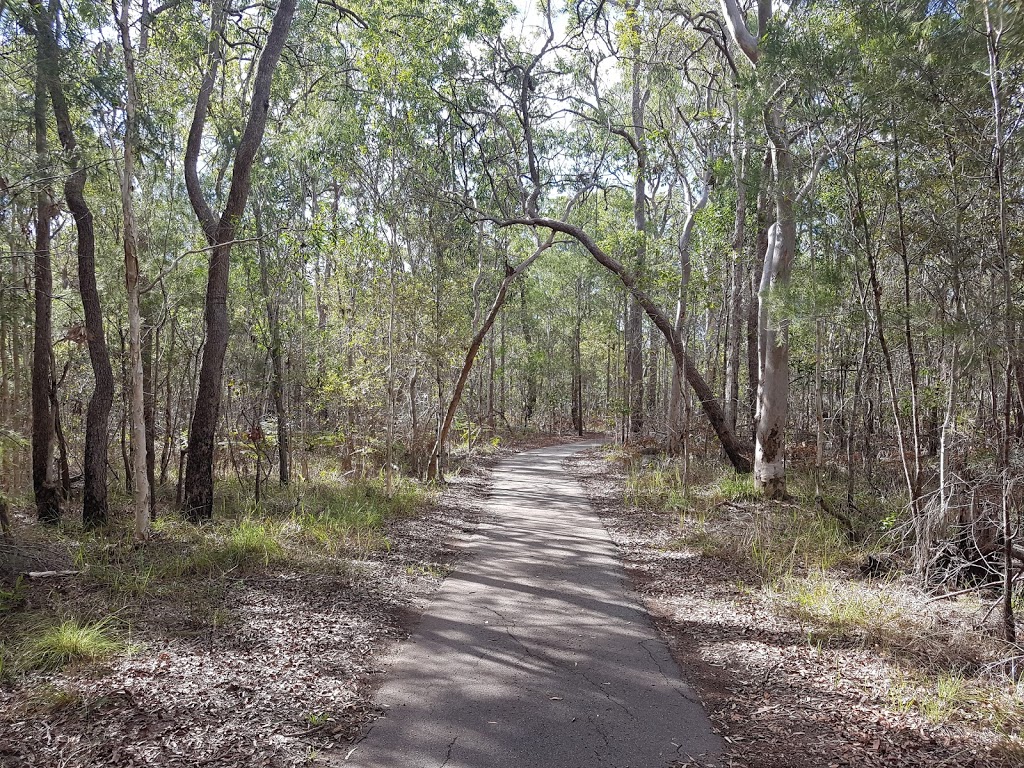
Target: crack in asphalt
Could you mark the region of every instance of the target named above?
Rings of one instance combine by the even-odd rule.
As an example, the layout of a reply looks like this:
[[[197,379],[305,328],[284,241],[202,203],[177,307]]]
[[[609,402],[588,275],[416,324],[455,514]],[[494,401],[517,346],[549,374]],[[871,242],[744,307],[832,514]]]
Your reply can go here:
[[[484,606],[501,619],[505,623],[504,628],[507,634],[528,656],[556,669],[564,666],[554,661],[542,653],[536,653],[522,640],[511,630],[516,626],[515,622],[510,620],[501,613],[489,606]]]
[[[452,754],[453,748],[459,737],[455,736],[449,744],[447,748],[447,752],[446,756],[444,760],[438,768],[444,768],[450,760]]]
[[[657,642],[649,639],[648,639],[638,641],[638,644],[648,655],[657,667],[663,677],[667,678],[665,671],[661,664],[660,660],[658,659],[647,645],[648,642]]]
[[[588,722],[592,725],[593,729],[600,735],[604,742],[606,747],[610,748],[611,744],[609,737],[598,723],[594,719],[593,715],[588,715],[587,718]]]
[[[646,644],[652,642],[658,643],[658,640],[647,639],[638,641],[638,645],[645,650],[662,675],[672,686],[673,690],[681,696],[687,702],[701,706],[699,699],[689,693],[687,689],[679,687],[676,683],[676,679],[666,673],[659,660],[652,651]]]
[[[580,671],[576,672],[588,683],[603,694],[608,700],[616,705],[631,717],[634,715],[621,701],[611,695],[608,690],[608,687],[595,682],[588,676],[586,672]]]

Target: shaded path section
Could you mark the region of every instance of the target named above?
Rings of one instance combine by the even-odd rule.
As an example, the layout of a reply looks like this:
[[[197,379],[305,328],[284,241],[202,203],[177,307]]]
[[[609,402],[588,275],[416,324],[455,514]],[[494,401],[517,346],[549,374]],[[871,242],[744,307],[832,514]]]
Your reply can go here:
[[[348,765],[371,768],[658,768],[720,749],[706,715],[647,616],[628,593],[627,581],[606,531],[588,505],[581,488],[561,467],[562,459],[589,446],[577,444],[524,452],[497,466],[486,518],[469,544],[469,556],[445,582],[408,644],[403,647],[376,699],[389,713],[372,725],[348,757]]]

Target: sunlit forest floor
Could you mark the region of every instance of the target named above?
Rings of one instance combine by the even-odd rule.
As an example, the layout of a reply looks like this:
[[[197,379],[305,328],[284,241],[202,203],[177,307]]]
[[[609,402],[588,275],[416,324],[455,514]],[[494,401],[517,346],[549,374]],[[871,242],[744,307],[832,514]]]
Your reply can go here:
[[[1004,660],[1013,653],[996,638],[997,611],[988,611],[999,595],[984,591],[937,599],[897,572],[871,579],[860,570],[867,554],[893,545],[886,536],[870,536],[862,543],[851,543],[835,520],[817,511],[811,478],[796,469],[791,502],[759,502],[749,481],[712,464],[694,464],[685,484],[678,461],[617,450],[572,458],[569,469],[581,480],[617,544],[637,590],[730,746],[723,765],[782,768],[815,766],[1024,766],[1024,684],[1016,683]]]
[[[324,472],[314,481],[299,481],[290,488],[269,490],[259,508],[251,503],[251,490],[223,482],[214,522],[197,528],[162,508],[152,541],[140,546],[133,543],[128,519],[92,535],[71,522],[57,530],[37,527],[24,510],[14,514],[14,537],[0,542],[0,766],[301,766],[344,752],[363,724],[376,715],[370,702],[387,655],[408,630],[458,557],[458,540],[476,525],[490,465],[504,455],[539,442],[536,438],[506,447],[489,446],[455,462],[443,492],[409,481],[397,482],[388,495],[382,478],[354,480]],[[39,578],[16,574],[51,572]]]
[[[127,521],[88,535],[72,522],[57,530],[36,527],[24,510],[16,511],[14,537],[0,544],[0,766],[298,766],[342,762],[360,728],[375,715],[371,697],[392,652],[459,557],[459,541],[478,524],[492,464],[516,450],[567,439],[539,437],[477,452],[456,462],[443,490],[401,480],[387,493],[382,477],[355,480],[323,471],[286,489],[270,489],[259,507],[251,503],[251,490],[224,482],[216,520],[196,529],[162,507],[153,541],[134,545]],[[731,748],[720,765],[786,768],[810,766],[1016,766],[1024,764],[1024,686],[1015,685],[989,609],[996,596],[983,591],[937,599],[897,571],[870,579],[859,569],[866,555],[892,548],[892,540],[878,533],[852,543],[835,520],[819,512],[808,476],[795,469],[790,502],[757,501],[748,478],[739,478],[715,462],[695,462],[685,479],[677,460],[608,448],[569,461],[613,536],[636,588]],[[16,573],[58,572],[33,579]]]

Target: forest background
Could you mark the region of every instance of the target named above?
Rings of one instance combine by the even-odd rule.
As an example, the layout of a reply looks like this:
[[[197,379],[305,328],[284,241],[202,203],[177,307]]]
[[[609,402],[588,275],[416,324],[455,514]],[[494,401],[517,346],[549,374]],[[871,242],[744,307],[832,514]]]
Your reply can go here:
[[[1024,397],[1022,343],[1024,171],[1019,134],[1024,113],[1024,21],[1017,3],[896,0],[543,3],[522,9],[491,0],[364,2],[282,0],[277,4],[8,0],[0,5],[0,233],[0,482],[8,507],[52,524],[80,513],[87,529],[132,516],[134,537],[148,539],[154,517],[176,508],[193,523],[260,503],[270,487],[375,480],[391,498],[409,481],[443,477],[451,450],[484,446],[510,433],[604,431],[639,450],[667,452],[685,489],[694,463],[725,460],[765,499],[792,498],[794,472],[807,470],[807,498],[850,539],[879,535],[923,585],[997,584],[1004,639],[1015,639],[1014,589],[1024,558],[1019,538]]]
[[[106,521],[110,480],[133,493],[141,538],[155,490],[177,483],[177,500],[194,520],[211,515],[215,472],[289,482],[294,464],[308,478],[311,456],[331,454],[341,472],[436,475],[454,424],[462,442],[501,430],[611,428],[624,441],[653,438],[683,456],[716,446],[770,498],[786,496],[786,455],[812,450],[817,471],[834,466],[848,482],[838,515],[849,517],[859,492],[904,494],[923,572],[938,530],[1014,507],[1013,449],[1024,433],[1024,363],[1020,358],[1020,178],[1015,138],[1021,119],[1019,14],[1010,3],[804,3],[744,10],[739,3],[539,6],[514,23],[512,6],[472,2],[446,13],[433,7],[236,6],[169,2],[161,6],[9,4],[4,10],[4,287],[0,317],[0,418],[4,422],[3,489],[15,497],[31,487],[40,520],[58,520],[75,476],[82,478],[84,523]],[[903,489],[874,487],[879,462],[901,466]]]

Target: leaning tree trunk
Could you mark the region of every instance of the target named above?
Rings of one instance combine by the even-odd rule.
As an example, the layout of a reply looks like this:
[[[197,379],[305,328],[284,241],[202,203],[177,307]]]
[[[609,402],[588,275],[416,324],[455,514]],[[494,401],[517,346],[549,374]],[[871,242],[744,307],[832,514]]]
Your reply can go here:
[[[428,479],[435,479],[440,475],[441,463],[445,443],[459,405],[477,354],[486,336],[504,305],[509,287],[538,257],[552,245],[554,237],[549,237],[531,256],[505,275],[490,308],[481,325],[473,337],[467,350],[463,365],[455,385],[452,396],[439,427],[437,439],[429,460],[427,472]]]
[[[272,78],[286,41],[296,9],[296,0],[281,0],[258,63],[248,118],[235,155],[230,186],[223,212],[218,220],[206,201],[200,183],[197,168],[207,114],[215,84],[224,20],[224,5],[215,3],[212,16],[208,68],[202,83],[186,147],[185,176],[190,202],[211,247],[204,316],[206,333],[195,405],[189,432],[184,498],[185,514],[194,521],[211,518],[213,508],[213,467],[215,438],[222,394],[223,367],[228,343],[229,322],[227,305],[231,250],[238,224],[246,206],[250,188],[252,166],[262,141],[269,110]]]
[[[683,372],[686,380],[699,400],[707,418],[729,460],[738,473],[751,472],[750,446],[741,444],[727,425],[722,407],[686,351],[679,334],[667,316],[639,286],[636,277],[619,262],[608,254],[581,227],[558,219],[537,216],[520,219],[503,220],[502,226],[521,225],[545,228],[571,236],[586,249],[597,262],[615,275],[642,307],[647,315],[668,342],[676,366]]]
[[[52,358],[52,276],[50,256],[51,222],[53,206],[49,185],[40,181],[36,204],[34,267],[34,340],[32,360],[31,408],[32,414],[32,478],[37,517],[40,522],[54,524],[59,522],[61,517],[60,498],[53,476],[53,452],[55,433],[55,420],[50,398],[53,373]],[[47,176],[47,95],[45,47],[40,36],[37,45],[37,71],[33,114],[37,168],[41,180]],[[46,20],[41,17],[36,19],[36,25],[46,24]]]
[[[95,271],[95,235],[92,214],[84,195],[86,171],[73,130],[69,110],[59,77],[59,51],[52,27],[52,19],[47,18],[39,0],[34,0],[33,7],[38,19],[37,27],[44,50],[42,61],[58,129],[58,133],[70,171],[64,185],[65,198],[76,225],[79,287],[83,306],[89,354],[95,381],[94,389],[87,408],[84,464],[83,525],[94,528],[107,521],[107,475],[108,423],[114,392],[114,382],[103,324],[102,311]]]

